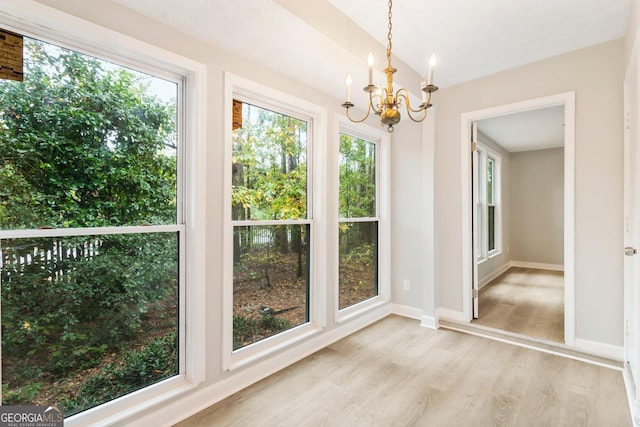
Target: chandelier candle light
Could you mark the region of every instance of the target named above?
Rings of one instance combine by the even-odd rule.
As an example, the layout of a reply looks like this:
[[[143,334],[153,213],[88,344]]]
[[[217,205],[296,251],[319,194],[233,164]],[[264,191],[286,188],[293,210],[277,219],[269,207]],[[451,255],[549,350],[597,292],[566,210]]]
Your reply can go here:
[[[346,100],[342,105],[346,110],[347,117],[353,122],[360,123],[367,119],[371,111],[380,116],[381,126],[387,126],[388,132],[393,132],[394,126],[402,119],[399,109],[404,103],[409,117],[415,122],[421,122],[427,118],[427,109],[433,106],[430,102],[432,93],[438,90],[437,86],[433,85],[433,77],[436,60],[435,54],[431,56],[429,63],[428,80],[421,79],[422,102],[417,109],[411,108],[408,89],[400,88],[394,95],[393,82],[393,75],[397,70],[391,64],[392,46],[392,0],[388,1],[388,42],[386,52],[387,66],[383,71],[387,77],[387,88],[381,88],[373,83],[373,69],[374,61],[371,51],[368,56],[368,85],[362,89],[369,94],[369,103],[366,114],[361,120],[352,119],[348,110],[355,105],[351,101],[351,91],[352,79],[350,73],[346,79]],[[415,117],[411,113],[423,113]]]

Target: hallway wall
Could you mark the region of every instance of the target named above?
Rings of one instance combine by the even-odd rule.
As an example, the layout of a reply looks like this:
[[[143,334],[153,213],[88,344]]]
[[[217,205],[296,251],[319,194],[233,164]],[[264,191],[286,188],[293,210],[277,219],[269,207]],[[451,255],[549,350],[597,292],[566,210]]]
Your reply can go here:
[[[512,215],[511,228],[511,260],[521,262],[564,265],[564,150],[560,148],[511,153],[512,169],[511,175],[512,189],[510,203]]]

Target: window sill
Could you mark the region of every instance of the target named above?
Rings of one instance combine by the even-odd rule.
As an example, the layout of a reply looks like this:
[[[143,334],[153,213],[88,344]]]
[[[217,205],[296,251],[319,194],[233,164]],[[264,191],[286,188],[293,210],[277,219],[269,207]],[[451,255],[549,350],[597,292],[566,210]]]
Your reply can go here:
[[[197,387],[198,383],[190,381],[185,375],[179,375],[105,403],[72,416],[64,420],[65,427],[77,427],[91,425],[110,425],[115,423],[124,422],[129,418],[133,417],[149,409],[176,398],[184,393]]]
[[[321,332],[322,328],[312,323],[305,323],[282,333],[269,337],[232,352],[230,363],[225,370],[232,371],[253,363],[283,349],[291,347],[300,342]]]
[[[374,310],[384,305],[389,303],[389,300],[380,295],[378,295],[356,304],[345,308],[338,311],[336,318],[336,323],[340,324],[348,321],[358,316],[363,314]]]

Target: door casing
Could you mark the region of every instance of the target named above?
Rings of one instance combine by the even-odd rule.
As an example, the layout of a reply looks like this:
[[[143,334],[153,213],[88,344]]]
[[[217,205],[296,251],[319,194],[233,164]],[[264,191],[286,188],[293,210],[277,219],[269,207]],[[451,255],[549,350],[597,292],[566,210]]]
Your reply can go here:
[[[469,147],[471,139],[472,123],[484,119],[520,112],[555,106],[564,106],[564,269],[564,327],[565,345],[575,346],[575,177],[575,92],[571,91],[549,96],[531,99],[504,105],[463,113],[461,117],[461,142],[463,146],[461,160],[462,182],[462,256],[463,316],[469,323],[473,318],[473,308],[474,254],[472,222],[473,218],[472,193],[472,153]]]
[[[636,34],[635,41],[624,82],[624,214],[624,247],[640,248],[640,224],[637,218],[640,213],[640,154],[640,122],[637,118],[640,108],[640,71],[639,34]],[[638,395],[638,387],[640,383],[640,329],[639,325],[640,313],[640,254],[624,257],[624,290],[625,312],[624,318],[625,376],[628,390],[632,390],[629,397],[632,415],[636,418],[640,418],[640,399]]]

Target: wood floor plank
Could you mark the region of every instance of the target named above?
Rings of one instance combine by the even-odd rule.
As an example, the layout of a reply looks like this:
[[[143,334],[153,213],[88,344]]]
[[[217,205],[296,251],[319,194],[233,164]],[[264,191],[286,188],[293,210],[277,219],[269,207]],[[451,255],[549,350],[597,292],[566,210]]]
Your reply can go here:
[[[563,272],[525,268],[513,267],[495,279],[480,290],[479,297],[479,318],[474,320],[474,324],[503,330],[539,339],[560,343],[564,343],[564,277]]]
[[[346,338],[222,401],[180,423],[178,427],[211,426],[267,426],[271,427],[308,426],[353,427],[428,426],[632,426],[621,371],[615,370],[463,333],[443,329],[435,330],[420,327],[417,321],[396,316],[390,316]]]

